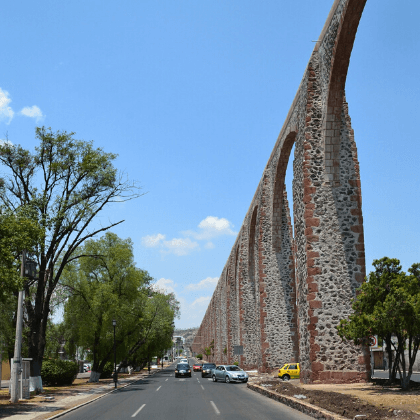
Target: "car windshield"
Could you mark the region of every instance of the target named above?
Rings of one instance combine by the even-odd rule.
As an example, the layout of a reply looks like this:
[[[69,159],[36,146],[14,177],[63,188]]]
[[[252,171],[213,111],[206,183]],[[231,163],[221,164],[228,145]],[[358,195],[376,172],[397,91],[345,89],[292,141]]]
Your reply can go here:
[[[203,365],[199,363],[195,363],[194,366],[201,366]]]
[[[203,367],[206,368],[214,368],[217,366],[214,364],[203,364]]]
[[[237,366],[227,366],[226,369],[228,371],[242,371],[242,369]]]
[[[189,365],[185,364],[178,364],[177,367],[177,369],[189,369]]]

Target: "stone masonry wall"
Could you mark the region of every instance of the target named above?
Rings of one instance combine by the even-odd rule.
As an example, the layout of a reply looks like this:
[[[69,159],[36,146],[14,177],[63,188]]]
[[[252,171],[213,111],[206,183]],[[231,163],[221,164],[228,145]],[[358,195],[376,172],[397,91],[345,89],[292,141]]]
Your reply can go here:
[[[351,314],[351,301],[365,276],[365,266],[360,176],[357,151],[345,96],[345,84],[350,56],[359,22],[366,0],[336,0],[310,59],[294,101],[275,145],[242,226],[192,346],[194,353],[204,353],[206,349],[211,353],[206,359],[219,363],[232,363],[237,359],[244,368],[269,372],[291,361],[299,361],[301,365],[301,380],[306,383],[364,381],[367,377],[369,367],[366,349],[343,343],[335,332],[339,320]],[[284,183],[285,175],[293,144],[295,148],[293,159],[293,210],[294,232]],[[243,345],[243,356],[234,355],[234,345]]]

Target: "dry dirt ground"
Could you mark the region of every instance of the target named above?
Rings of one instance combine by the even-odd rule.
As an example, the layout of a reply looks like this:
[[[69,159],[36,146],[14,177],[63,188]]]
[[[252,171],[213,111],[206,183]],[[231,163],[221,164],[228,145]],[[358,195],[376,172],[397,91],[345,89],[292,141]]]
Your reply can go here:
[[[366,417],[358,417],[369,420],[401,419],[408,420],[420,420],[420,384],[412,382],[412,388],[408,391],[403,391],[398,387],[389,385],[383,380],[360,384],[309,385],[301,384],[298,379],[285,382],[278,378],[257,376],[251,379],[252,383],[258,384],[271,391],[299,399],[307,403],[317,406],[346,418],[351,419],[358,415],[366,415]]]

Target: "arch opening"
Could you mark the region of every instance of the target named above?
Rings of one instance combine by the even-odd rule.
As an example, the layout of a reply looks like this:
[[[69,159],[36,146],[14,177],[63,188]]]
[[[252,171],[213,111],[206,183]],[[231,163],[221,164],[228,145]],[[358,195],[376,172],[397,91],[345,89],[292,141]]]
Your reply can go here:
[[[258,206],[256,206],[253,212],[250,225],[249,240],[248,266],[248,273],[249,283],[251,290],[253,298],[257,297],[256,296],[255,275],[255,250],[256,246],[255,242],[256,230],[256,223],[258,210]]]

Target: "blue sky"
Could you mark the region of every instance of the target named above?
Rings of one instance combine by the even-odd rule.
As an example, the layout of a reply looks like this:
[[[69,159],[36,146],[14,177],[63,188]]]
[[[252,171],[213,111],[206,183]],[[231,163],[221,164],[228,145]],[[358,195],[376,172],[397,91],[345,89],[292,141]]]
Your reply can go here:
[[[76,132],[77,139],[94,140],[96,146],[119,155],[116,165],[134,180],[138,180],[147,194],[133,202],[119,203],[108,209],[101,221],[126,219],[114,232],[134,240],[137,265],[149,271],[161,287],[174,291],[181,302],[181,319],[175,323],[180,328],[198,326],[226,261],[300,82],[316,40],[332,6],[333,0],[259,0],[207,0],[71,1],[6,1],[2,6],[2,34],[0,85],[0,137],[33,149],[35,125]],[[369,272],[373,259],[387,256],[399,258],[406,270],[413,262],[420,262],[419,187],[420,144],[418,130],[420,28],[418,24],[419,1],[368,0],[357,34],[347,80],[347,98],[360,159],[367,268]],[[291,173],[288,169],[287,187],[291,194]]]

